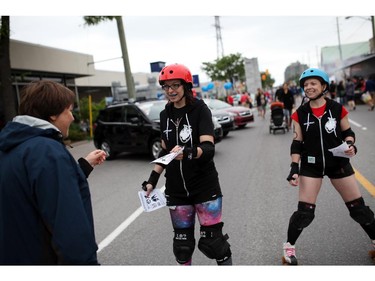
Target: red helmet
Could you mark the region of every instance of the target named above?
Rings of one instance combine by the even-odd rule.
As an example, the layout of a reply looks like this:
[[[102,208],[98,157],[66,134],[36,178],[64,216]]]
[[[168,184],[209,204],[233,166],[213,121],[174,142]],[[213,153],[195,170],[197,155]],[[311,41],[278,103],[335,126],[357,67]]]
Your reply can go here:
[[[181,64],[173,64],[171,65],[165,66],[161,71],[159,75],[159,81],[160,85],[163,85],[166,80],[180,79],[185,81],[186,83],[190,83],[192,88],[193,84],[193,81],[191,73],[189,69],[185,66]]]

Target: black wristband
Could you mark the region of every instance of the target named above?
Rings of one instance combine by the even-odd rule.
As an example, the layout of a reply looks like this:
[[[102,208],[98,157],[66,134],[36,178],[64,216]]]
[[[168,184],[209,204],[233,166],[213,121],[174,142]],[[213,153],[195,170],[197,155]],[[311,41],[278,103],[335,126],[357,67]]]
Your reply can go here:
[[[149,181],[144,181],[142,184],[142,189],[146,191],[147,190],[146,186],[147,184],[151,184],[153,188],[153,190],[156,186],[160,176],[160,174],[153,170],[152,171],[148,180]]]
[[[183,151],[183,158],[186,159],[190,160],[194,159],[197,155],[197,147],[195,146],[191,147],[185,147]]]
[[[288,181],[296,179],[292,176],[295,174],[299,174],[299,164],[295,162],[292,162],[290,166],[290,170],[289,174],[287,178],[287,182]]]

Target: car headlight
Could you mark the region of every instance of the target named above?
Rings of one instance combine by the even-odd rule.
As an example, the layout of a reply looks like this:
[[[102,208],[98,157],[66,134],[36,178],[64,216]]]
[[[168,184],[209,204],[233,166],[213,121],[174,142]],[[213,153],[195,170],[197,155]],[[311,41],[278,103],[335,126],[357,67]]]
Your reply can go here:
[[[217,118],[213,116],[212,117],[212,121],[214,125],[215,128],[221,127],[221,124],[219,123]]]
[[[231,112],[229,112],[230,120],[233,121],[234,121],[235,117],[236,114],[235,114]]]

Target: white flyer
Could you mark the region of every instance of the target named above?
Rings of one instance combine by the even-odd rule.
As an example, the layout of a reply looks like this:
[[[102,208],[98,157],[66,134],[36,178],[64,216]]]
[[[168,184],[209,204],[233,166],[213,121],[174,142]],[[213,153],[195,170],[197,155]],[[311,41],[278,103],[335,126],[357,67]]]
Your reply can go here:
[[[344,142],[342,144],[334,148],[328,150],[332,152],[334,156],[341,157],[349,158],[352,157],[347,155],[346,156],[345,151],[349,149],[348,143]]]
[[[140,199],[141,203],[142,206],[145,212],[150,212],[166,206],[166,199],[164,195],[161,191],[160,189],[155,189],[148,195],[150,196],[146,196],[146,192],[142,190],[138,192],[138,195]]]
[[[170,153],[164,156],[160,157],[157,159],[151,162],[152,163],[158,163],[162,164],[167,165],[178,155],[183,152],[184,147],[181,147],[181,149],[179,151]]]

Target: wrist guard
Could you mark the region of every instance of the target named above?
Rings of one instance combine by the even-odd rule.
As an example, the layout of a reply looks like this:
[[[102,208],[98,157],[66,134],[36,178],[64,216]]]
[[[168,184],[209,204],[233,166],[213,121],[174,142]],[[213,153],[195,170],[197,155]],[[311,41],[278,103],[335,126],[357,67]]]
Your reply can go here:
[[[184,147],[183,154],[183,158],[189,160],[191,160],[197,156],[197,147],[195,146],[191,147]]]
[[[353,141],[346,141],[347,145],[348,143],[349,148],[352,147],[354,147],[355,153],[356,155],[357,153],[357,147],[355,146]]]
[[[153,188],[153,190],[156,186],[160,176],[160,174],[153,170],[152,171],[148,180],[149,181],[144,181],[142,184],[142,189],[145,191],[147,191],[146,185],[149,184],[151,184]]]
[[[289,174],[287,178],[287,182],[288,181],[296,179],[292,176],[295,174],[299,174],[299,164],[295,162],[292,162],[290,166],[290,170]]]
[[[355,141],[355,135],[354,131],[350,128],[346,130],[341,132],[342,139],[344,140],[348,137],[350,137],[348,136],[352,137],[354,140],[353,144]]]

